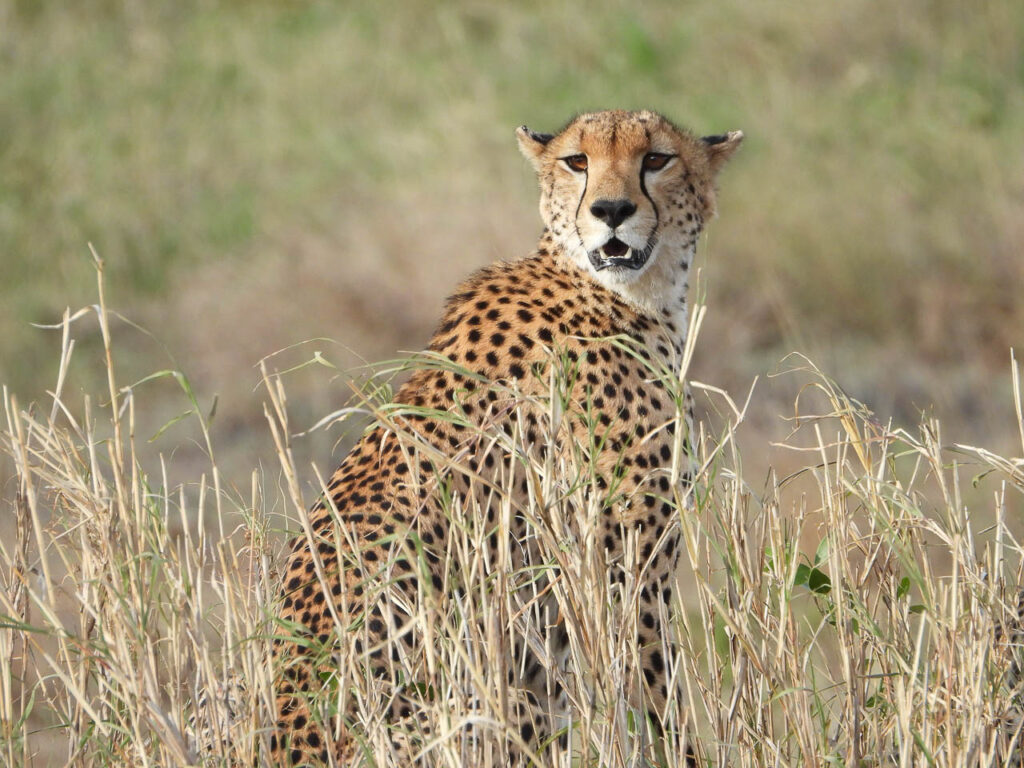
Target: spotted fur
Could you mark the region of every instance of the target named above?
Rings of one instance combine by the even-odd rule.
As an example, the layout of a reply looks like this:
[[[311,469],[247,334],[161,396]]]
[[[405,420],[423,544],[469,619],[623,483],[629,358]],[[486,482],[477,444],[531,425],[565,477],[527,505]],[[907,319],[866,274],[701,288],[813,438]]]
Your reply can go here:
[[[715,210],[715,175],[743,138],[738,131],[702,141],[652,112],[607,111],[580,115],[553,136],[519,128],[519,145],[538,173],[544,229],[535,252],[522,260],[488,266],[465,281],[450,298],[429,349],[435,359],[447,362],[417,370],[394,398],[399,407],[363,437],[329,480],[329,495],[309,512],[307,533],[295,540],[282,592],[281,626],[305,639],[280,639],[276,644],[279,719],[271,741],[274,760],[290,764],[347,764],[357,750],[358,737],[341,724],[322,728],[307,705],[307,695],[325,685],[337,654],[354,653],[370,674],[388,677],[388,660],[417,653],[420,641],[408,621],[409,604],[420,590],[449,595],[451,575],[443,567],[451,522],[441,497],[473,493],[489,523],[496,513],[487,481],[500,477],[509,450],[488,435],[519,435],[528,447],[556,427],[535,400],[548,397],[554,365],[570,367],[568,409],[559,428],[590,454],[605,501],[601,530],[609,579],[644,578],[639,625],[643,687],[630,696],[635,704],[657,714],[668,698],[661,623],[666,614],[678,552],[678,525],[669,482],[677,423],[689,424],[689,394],[680,421],[677,402],[652,370],[677,370],[686,330],[688,275],[700,232]],[[516,664],[510,692],[511,716],[525,745],[543,745],[556,727],[547,715],[565,706],[538,678],[539,662]],[[430,732],[395,679],[388,719],[420,734]],[[508,529],[522,563],[530,560],[529,529],[518,515]],[[554,618],[544,629],[554,647],[565,643]],[[627,533],[636,536],[636,552],[627,559],[622,544]],[[527,492],[525,477],[512,490],[521,498]],[[339,636],[336,627],[359,626],[350,636]]]
[[[994,624],[994,647],[996,658],[1005,663],[1004,684],[1009,693],[1010,705],[1007,712],[1003,713],[998,729],[999,745],[998,754],[1005,766],[1024,766],[1024,696],[1024,626],[1024,589],[1016,593],[1016,609],[1001,616],[997,614]]]

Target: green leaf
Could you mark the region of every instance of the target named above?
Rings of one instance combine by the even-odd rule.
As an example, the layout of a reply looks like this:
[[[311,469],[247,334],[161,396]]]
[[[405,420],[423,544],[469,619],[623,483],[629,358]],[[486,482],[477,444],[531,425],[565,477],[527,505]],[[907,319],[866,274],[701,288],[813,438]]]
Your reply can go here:
[[[809,574],[811,570],[810,566],[803,564],[797,566],[794,578],[793,586],[806,585],[808,582]]]
[[[828,558],[830,546],[828,538],[823,538],[819,544],[816,551],[814,561],[814,565],[822,564]]]
[[[831,590],[831,582],[829,576],[818,568],[812,568],[809,572],[807,582],[807,586],[814,592],[818,594],[828,594]]]
[[[909,577],[903,577],[898,586],[896,595],[899,600],[904,597],[909,593],[911,582]]]
[[[831,590],[831,581],[829,576],[821,569],[804,564],[799,564],[794,577],[794,586],[806,585],[811,591],[820,594],[828,594]]]

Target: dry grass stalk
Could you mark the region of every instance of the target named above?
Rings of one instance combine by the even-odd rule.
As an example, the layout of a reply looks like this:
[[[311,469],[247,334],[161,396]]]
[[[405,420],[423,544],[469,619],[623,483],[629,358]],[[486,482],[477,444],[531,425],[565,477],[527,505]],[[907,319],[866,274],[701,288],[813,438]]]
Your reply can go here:
[[[771,474],[760,491],[747,483],[734,437],[747,412],[713,387],[698,385],[728,416],[715,428],[704,426],[694,443],[700,481],[690,500],[675,494],[686,553],[679,578],[683,598],[662,649],[678,704],[664,716],[667,744],[659,750],[639,715],[628,708],[626,691],[645,682],[629,678],[627,660],[636,658],[636,584],[609,584],[595,530],[600,504],[583,452],[528,446],[520,433],[488,435],[512,456],[504,482],[528,478],[529,502],[515,510],[500,483],[489,488],[500,532],[514,514],[526,514],[548,566],[529,573],[516,569],[513,545],[489,548],[486,514],[473,499],[449,498],[448,601],[424,587],[409,612],[425,640],[421,653],[391,657],[389,672],[417,690],[431,734],[395,733],[384,720],[380,684],[343,645],[313,702],[326,724],[354,711],[360,765],[395,765],[392,738],[407,739],[434,766],[499,765],[507,740],[522,740],[508,719],[517,699],[506,683],[514,643],[527,642],[571,703],[572,722],[558,722],[572,747],[559,766],[682,765],[688,736],[706,764],[743,766],[894,765],[985,766],[999,763],[1019,707],[1007,677],[1015,649],[998,627],[1016,615],[1021,550],[1007,526],[1007,510],[1020,501],[1022,460],[975,448],[945,446],[936,422],[915,433],[882,425],[809,364],[789,446],[804,457],[802,470],[783,479]],[[210,455],[210,469],[189,486],[168,488],[166,466],[143,468],[135,456],[138,386],[119,386],[111,352],[114,341],[101,281],[100,302],[92,310],[103,333],[108,386],[101,402],[73,403],[62,383],[73,356],[72,326],[88,313],[65,316],[63,354],[50,410],[20,407],[5,390],[3,448],[16,465],[15,535],[0,542],[0,761],[9,766],[62,762],[82,766],[258,763],[274,708],[269,642],[296,629],[273,621],[281,547],[271,523],[266,474],[255,472],[248,496],[221,487],[207,422],[183,375],[164,372],[178,380]],[[266,414],[280,457],[284,501],[298,536],[316,539],[303,520],[308,501],[290,450],[292,435],[283,379],[265,368]],[[993,526],[982,529],[973,520],[986,513],[963,502],[963,481],[970,475],[994,483]],[[560,617],[571,641],[568,659],[554,660],[533,625]],[[399,431],[379,380],[356,406]],[[559,394],[567,390],[555,377],[547,401],[549,443],[561,434]],[[342,601],[335,613],[337,631],[354,640],[368,637]],[[406,435],[405,450],[440,461]],[[375,579],[367,590],[392,590],[388,579]],[[1020,415],[1021,387],[1014,367],[1014,394]],[[687,466],[679,444],[677,475]]]

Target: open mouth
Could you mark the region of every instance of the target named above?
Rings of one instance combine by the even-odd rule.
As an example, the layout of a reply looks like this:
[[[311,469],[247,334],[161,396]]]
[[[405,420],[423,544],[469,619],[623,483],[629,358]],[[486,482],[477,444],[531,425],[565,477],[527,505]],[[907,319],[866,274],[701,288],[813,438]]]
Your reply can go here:
[[[597,272],[610,267],[622,267],[635,270],[644,265],[650,253],[650,247],[643,250],[633,249],[617,238],[613,237],[600,248],[589,253],[590,261]]]

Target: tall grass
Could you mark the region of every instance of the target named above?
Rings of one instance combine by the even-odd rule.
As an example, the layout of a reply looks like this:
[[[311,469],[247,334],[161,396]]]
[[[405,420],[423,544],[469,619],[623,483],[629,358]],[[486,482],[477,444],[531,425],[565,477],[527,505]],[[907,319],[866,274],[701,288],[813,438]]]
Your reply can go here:
[[[636,646],[635,584],[610,585],[594,533],[596,503],[573,451],[542,454],[502,433],[531,487],[524,513],[548,565],[535,574],[513,570],[509,544],[492,551],[483,513],[470,499],[449,498],[448,587],[444,595],[422,588],[410,610],[423,646],[388,662],[388,676],[406,681],[431,729],[394,731],[383,717],[381,678],[368,674],[352,645],[365,629],[339,615],[340,646],[315,705],[328,722],[349,712],[359,747],[354,765],[396,765],[395,738],[437,766],[498,765],[506,742],[519,743],[513,715],[518,697],[506,684],[513,642],[525,640],[566,692],[573,720],[563,726],[571,747],[558,766],[681,765],[687,738],[703,764],[748,766],[891,765],[985,766],[1002,764],[1005,742],[1020,741],[1013,637],[997,628],[1015,619],[1022,552],[1006,521],[1024,490],[1024,460],[945,441],[934,420],[911,432],[885,425],[807,362],[795,373],[803,383],[787,447],[802,456],[799,472],[749,481],[735,437],[749,411],[720,390],[696,383],[722,416],[697,434],[698,483],[691,502],[675,497],[684,547],[675,616],[664,640],[668,674],[678,703],[666,717],[668,738],[660,748],[628,704]],[[59,375],[45,401],[23,405],[4,389],[3,450],[16,470],[0,550],[0,762],[4,765],[259,765],[275,718],[270,638],[295,632],[274,619],[283,551],[277,513],[284,507],[291,534],[311,536],[303,516],[313,497],[298,479],[284,378],[264,368],[265,411],[281,470],[258,469],[245,493],[222,485],[206,418],[181,372],[160,373],[179,381],[187,417],[198,422],[210,465],[188,483],[171,487],[166,462],[142,465],[135,426],[144,388],[122,383],[114,363],[116,317],[106,306],[101,279],[98,303],[64,319]],[[75,330],[87,321],[99,326],[107,387],[78,401],[63,386],[75,358]],[[569,656],[555,664],[528,615],[541,609],[524,585],[541,585],[570,635]],[[339,418],[367,411],[388,422],[387,387],[378,383]],[[990,489],[988,510],[966,504],[961,491],[968,482]],[[492,500],[504,531],[513,512],[509,496],[496,487]],[[1024,450],[1021,383],[1013,366],[1013,397]],[[387,591],[395,584],[380,578],[366,588]]]
[[[163,463],[146,472],[137,459],[135,388],[119,383],[112,361],[111,324],[100,281],[99,304],[65,319],[59,377],[47,407],[36,403],[23,411],[5,388],[4,449],[17,468],[16,527],[0,545],[3,561],[2,704],[3,760],[6,765],[48,765],[62,760],[75,765],[121,765],[130,760],[146,765],[189,765],[196,760],[185,736],[185,719],[201,689],[216,691],[227,670],[234,670],[258,689],[258,681],[268,676],[266,654],[260,652],[266,606],[272,603],[277,586],[270,572],[266,516],[254,478],[251,500],[228,499],[214,465],[190,487],[169,488]],[[73,356],[72,322],[92,313],[103,337],[107,390],[71,403],[62,386]],[[187,396],[187,381],[177,373],[158,374],[178,377]],[[225,707],[223,699],[209,707]]]

